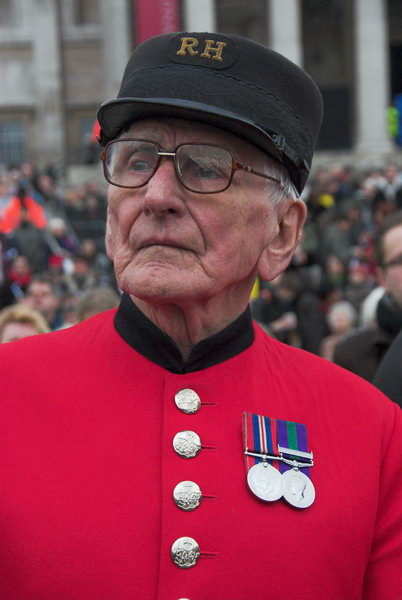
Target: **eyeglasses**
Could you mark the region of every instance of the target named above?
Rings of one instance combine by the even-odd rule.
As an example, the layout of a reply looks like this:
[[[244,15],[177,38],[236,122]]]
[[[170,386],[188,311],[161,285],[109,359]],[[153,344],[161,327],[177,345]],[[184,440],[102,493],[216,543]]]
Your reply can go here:
[[[382,264],[383,269],[384,268],[388,268],[394,266],[401,266],[402,264],[402,255],[399,255],[394,258]]]
[[[139,188],[147,184],[159,167],[163,157],[173,158],[176,174],[183,187],[190,191],[203,194],[223,192],[230,186],[235,172],[241,170],[264,178],[280,184],[278,179],[257,171],[237,161],[230,150],[222,146],[210,144],[194,144],[186,143],[178,145],[173,151],[167,151],[155,142],[142,139],[131,138],[114,140],[108,143],[100,155],[106,180],[113,185],[124,188]]]

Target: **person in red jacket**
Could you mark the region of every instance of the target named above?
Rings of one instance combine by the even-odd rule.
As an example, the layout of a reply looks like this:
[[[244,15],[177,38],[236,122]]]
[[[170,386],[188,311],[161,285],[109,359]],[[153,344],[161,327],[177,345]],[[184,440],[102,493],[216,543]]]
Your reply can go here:
[[[26,189],[21,185],[5,207],[0,219],[0,232],[6,234],[11,233],[20,226],[24,214],[26,214],[26,220],[39,229],[44,229],[47,224],[47,220],[44,209],[30,196],[27,193]]]
[[[322,359],[271,338],[251,321],[248,300],[257,274],[268,282],[285,269],[300,239],[307,208],[299,197],[307,178],[323,112],[319,89],[307,74],[278,53],[240,36],[214,33],[174,33],[150,39],[136,49],[127,66],[118,97],[103,104],[98,114],[105,177],[109,183],[106,243],[123,296],[118,309],[104,312],[68,329],[0,347],[1,396],[0,517],[1,526],[0,597],[9,600],[224,600],[265,600],[271,597],[287,600],[395,600],[401,597],[402,426],[400,409],[367,382]]]

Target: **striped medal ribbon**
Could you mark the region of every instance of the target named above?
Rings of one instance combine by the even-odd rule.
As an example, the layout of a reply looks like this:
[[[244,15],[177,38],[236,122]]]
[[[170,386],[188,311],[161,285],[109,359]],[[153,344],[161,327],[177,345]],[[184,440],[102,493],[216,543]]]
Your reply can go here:
[[[315,501],[315,489],[310,477],[310,469],[313,465],[313,454],[308,451],[307,430],[304,424],[276,419],[277,441],[277,448],[282,460],[280,464],[280,468],[284,482],[284,488],[283,497],[288,503],[297,508],[308,508]]]
[[[242,417],[243,425],[243,443],[248,485],[252,493],[260,499],[268,502],[275,501],[283,497],[288,503],[297,508],[307,508],[315,501],[315,490],[310,478],[310,469],[313,465],[313,454],[308,451],[307,433],[306,426],[302,424],[268,417],[251,413],[244,412]]]
[[[276,420],[268,417],[245,412],[243,415],[243,440],[245,451],[245,457],[247,476],[247,483],[252,493],[260,499],[269,502],[275,501],[281,498],[284,492],[284,482],[279,469],[278,457],[275,450],[274,445],[276,438]]]

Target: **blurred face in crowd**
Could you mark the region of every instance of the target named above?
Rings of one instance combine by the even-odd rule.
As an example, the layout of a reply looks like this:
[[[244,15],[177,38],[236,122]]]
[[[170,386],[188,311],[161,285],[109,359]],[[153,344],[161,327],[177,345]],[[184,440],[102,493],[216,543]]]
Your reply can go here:
[[[202,194],[186,190],[177,179],[172,158],[162,158],[158,169],[145,186],[135,189],[125,189],[110,185],[108,196],[108,214],[106,241],[109,258],[113,259],[119,287],[142,299],[166,303],[173,301],[179,304],[212,298],[229,289],[234,292],[251,287],[258,270],[265,280],[272,279],[285,267],[297,242],[305,216],[305,206],[298,201],[287,199],[275,206],[270,200],[267,188],[267,180],[243,171],[236,171],[230,187],[223,192]],[[148,119],[134,123],[122,138],[134,137],[156,142],[165,150],[172,151],[181,143],[203,143],[224,146],[232,151],[236,159],[258,171],[265,172],[266,158],[264,154],[247,142],[229,133],[214,127],[178,119]],[[213,170],[204,176],[215,177]]]
[[[20,167],[21,174],[24,178],[31,179],[34,175],[34,168],[33,164],[27,161],[23,163],[22,163]]]
[[[94,240],[92,239],[86,239],[82,241],[80,248],[80,252],[89,258],[93,258],[96,257],[97,251],[96,245]]]
[[[90,267],[88,261],[84,259],[79,257],[75,257],[73,263],[74,261],[74,274],[79,277],[82,277],[88,274]]]
[[[51,285],[47,282],[34,281],[30,284],[26,298],[26,303],[32,308],[42,314],[49,323],[53,320],[55,314],[59,306],[59,300],[53,291]]]
[[[337,305],[335,304],[332,311],[330,311],[328,317],[328,321],[331,331],[338,334],[347,332],[354,324],[354,317],[351,311],[343,308],[341,305]]]
[[[389,230],[385,235],[383,239],[383,244],[384,266],[378,269],[379,279],[381,284],[385,289],[394,299],[402,310],[402,224]],[[395,264],[388,264],[395,262]]]
[[[39,186],[41,190],[41,191],[50,193],[54,191],[54,187],[53,180],[47,175],[43,174],[39,176],[38,181]]]
[[[389,166],[389,167],[385,169],[385,174],[384,172],[385,177],[389,183],[394,183],[395,180],[398,174],[397,168],[394,166]]]
[[[12,263],[12,269],[14,273],[22,276],[26,275],[30,273],[31,269],[28,259],[24,256],[20,255],[22,256],[17,256]]]
[[[38,333],[37,329],[32,325],[28,323],[16,322],[10,322],[5,324],[0,333],[0,343],[4,343],[13,341],[34,335]]]

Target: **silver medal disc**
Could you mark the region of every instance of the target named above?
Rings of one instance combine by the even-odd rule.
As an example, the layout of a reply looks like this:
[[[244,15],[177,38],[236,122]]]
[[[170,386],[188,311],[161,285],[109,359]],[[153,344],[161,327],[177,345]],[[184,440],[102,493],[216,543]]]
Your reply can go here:
[[[291,469],[282,474],[284,485],[284,491],[283,495],[285,500],[294,507],[301,508],[307,508],[312,505],[315,499],[315,488],[309,477],[308,477],[298,469]]]
[[[262,500],[271,502],[279,499],[282,497],[284,490],[284,482],[279,471],[266,462],[261,462],[250,468],[247,477],[247,482],[250,489],[255,496]]]

